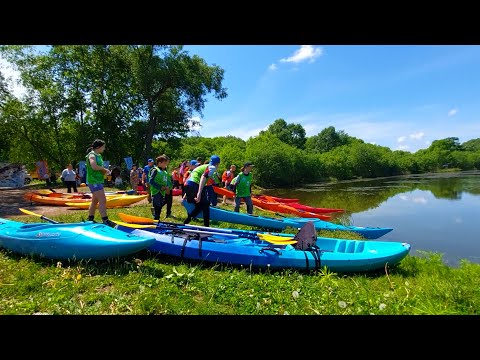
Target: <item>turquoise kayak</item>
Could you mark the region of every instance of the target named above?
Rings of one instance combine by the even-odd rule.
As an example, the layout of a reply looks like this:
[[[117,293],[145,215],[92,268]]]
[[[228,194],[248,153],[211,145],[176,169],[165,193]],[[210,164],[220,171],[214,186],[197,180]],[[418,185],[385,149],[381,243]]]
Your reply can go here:
[[[116,229],[103,224],[89,221],[78,223],[24,223],[0,218],[0,247],[20,254],[52,259],[68,259],[75,260],[86,259],[99,260],[124,256],[143,250],[155,243],[154,237],[136,236]]]
[[[341,272],[361,272],[382,269],[387,265],[395,265],[408,255],[411,245],[406,243],[383,241],[365,241],[317,237],[315,245],[306,249],[298,249],[292,244],[294,239],[289,234],[284,234],[284,241],[278,239],[282,236],[273,236],[273,240],[267,236],[265,240],[254,231],[239,230],[235,232],[230,229],[197,227],[188,225],[168,226],[159,225],[155,226],[128,224],[119,224],[115,226],[121,230],[131,234],[148,237],[154,236],[157,241],[147,249],[153,252],[191,260],[206,261],[212,263],[219,263],[275,269],[313,270],[325,267],[332,271]]]
[[[307,221],[313,221],[316,230],[344,231],[349,231],[360,234],[367,239],[376,239],[393,230],[392,228],[374,227],[369,227],[347,226],[328,222],[320,219],[295,217],[287,217],[279,219],[270,217],[260,216],[237,212],[222,209],[215,207],[210,207],[210,219],[214,221],[219,221],[240,224],[268,229],[282,230],[288,227],[301,228]],[[193,211],[194,205],[183,200],[182,203],[188,212]],[[202,218],[202,212],[196,218]]]

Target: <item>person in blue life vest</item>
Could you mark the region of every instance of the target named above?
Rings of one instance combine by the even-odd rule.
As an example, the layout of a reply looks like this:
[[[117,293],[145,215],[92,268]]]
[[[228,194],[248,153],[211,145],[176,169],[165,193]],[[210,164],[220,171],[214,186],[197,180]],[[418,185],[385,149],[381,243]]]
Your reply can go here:
[[[148,175],[151,169],[152,169],[154,165],[154,161],[151,157],[150,159],[149,157],[147,165],[143,168],[142,179],[143,184],[147,193],[147,197],[148,203],[151,203],[152,201],[151,193],[149,188]]]
[[[88,212],[88,221],[94,221],[94,217],[97,206],[103,222],[105,224],[114,227],[116,224],[109,220],[106,211],[106,197],[104,187],[104,175],[109,175],[110,171],[103,166],[103,161],[102,154],[105,150],[106,146],[106,142],[100,139],[95,139],[90,147],[88,148],[86,158],[86,184],[89,188],[92,194],[92,197]]]
[[[188,214],[187,218],[183,224],[187,224],[201,212],[203,211],[203,216],[204,226],[209,227],[210,221],[210,204],[205,187],[208,180],[212,178],[217,170],[220,163],[220,157],[216,155],[212,155],[208,164],[204,164],[196,167],[191,173],[188,182],[187,180],[186,195],[186,201],[190,203],[194,203],[195,207],[192,212]]]
[[[252,179],[252,175],[251,171],[254,166],[253,162],[246,162],[242,168],[239,174],[232,180],[231,185],[235,190],[235,200],[234,198],[235,206],[234,211],[239,212],[241,202],[242,198],[246,204],[248,214],[253,214],[253,204],[251,196]]]
[[[154,211],[154,220],[160,220],[160,216],[162,208],[166,202],[165,201],[165,195],[170,193],[169,182],[169,175],[166,170],[170,160],[167,155],[163,154],[156,158],[156,166],[153,166],[148,175],[148,182],[150,186],[150,190],[152,199],[152,203]]]

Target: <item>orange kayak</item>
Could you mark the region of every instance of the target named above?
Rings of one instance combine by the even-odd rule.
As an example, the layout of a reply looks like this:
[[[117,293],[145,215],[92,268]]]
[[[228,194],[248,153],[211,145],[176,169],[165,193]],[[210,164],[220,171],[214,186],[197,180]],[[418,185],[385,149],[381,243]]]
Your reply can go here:
[[[81,198],[72,196],[70,197],[67,196],[63,197],[44,195],[39,194],[32,192],[27,192],[24,196],[25,200],[45,205],[49,205],[66,206],[66,202],[87,202],[91,200],[90,198]]]

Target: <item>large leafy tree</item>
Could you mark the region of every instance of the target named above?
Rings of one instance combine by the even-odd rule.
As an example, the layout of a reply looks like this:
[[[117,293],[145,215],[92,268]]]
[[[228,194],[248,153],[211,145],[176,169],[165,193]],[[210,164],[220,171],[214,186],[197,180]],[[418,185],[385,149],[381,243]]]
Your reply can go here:
[[[143,46],[111,45],[75,46],[51,46],[46,52],[40,53],[28,46],[2,46],[3,53],[20,71],[23,84],[28,90],[29,97],[25,100],[31,114],[26,121],[30,121],[30,125],[24,128],[31,133],[28,137],[32,147],[42,147],[48,160],[60,165],[72,158],[83,158],[87,147],[96,137],[107,141],[106,157],[114,163],[122,163],[124,155],[133,155],[135,161],[143,162],[147,157],[158,155],[152,153],[152,142],[163,141],[179,147],[178,139],[186,136],[192,126],[200,124],[191,120],[194,112],[202,114],[207,93],[213,92],[216,98],[221,99],[227,96],[226,91],[222,86],[223,70],[217,66],[209,66],[198,56],[190,56],[179,46]]]
[[[304,149],[305,145],[306,137],[306,133],[304,128],[299,124],[294,124],[292,123],[288,124],[285,120],[280,118],[276,120],[268,127],[266,131],[260,131],[260,136],[267,132],[274,135],[283,142],[299,149]]]
[[[210,66],[201,58],[195,55],[191,56],[180,46],[164,46],[149,45],[145,46],[131,46],[133,53],[132,58],[132,72],[134,76],[134,87],[140,98],[141,104],[141,115],[146,121],[146,129],[144,140],[145,148],[141,157],[145,158],[151,156],[151,145],[154,138],[167,140],[171,137],[179,136],[183,137],[187,135],[192,126],[199,125],[197,121],[192,120],[194,113],[202,114],[205,104],[207,94],[213,92],[216,99],[224,99],[227,95],[226,90],[222,85],[224,70],[217,66]]]
[[[337,132],[334,126],[329,126],[316,135],[307,138],[305,146],[306,150],[310,152],[323,153],[328,152],[332,150],[337,147],[345,145],[349,143],[356,138],[351,137],[342,130]]]

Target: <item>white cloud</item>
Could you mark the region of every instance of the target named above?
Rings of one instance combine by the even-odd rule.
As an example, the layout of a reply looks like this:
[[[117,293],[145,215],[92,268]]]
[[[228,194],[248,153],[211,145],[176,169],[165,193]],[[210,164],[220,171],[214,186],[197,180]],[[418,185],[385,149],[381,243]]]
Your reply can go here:
[[[458,109],[456,108],[454,108],[450,110],[447,115],[450,117],[456,115],[458,113]]]
[[[414,203],[425,204],[427,203],[427,199],[424,197],[415,197],[412,199]]]
[[[280,62],[288,62],[299,63],[305,61],[314,62],[316,58],[317,58],[323,54],[323,49],[320,47],[315,47],[311,45],[302,45],[291,57],[285,58],[280,59]]]
[[[405,141],[406,140],[406,136],[402,136],[398,138],[397,141],[398,142],[400,143]]]
[[[395,149],[398,150],[407,151],[410,147],[408,146],[410,145],[400,145]]]
[[[272,63],[269,67],[268,69],[272,71],[274,71],[278,69],[278,66],[274,63]]]
[[[417,140],[419,140],[423,138],[425,134],[422,132],[417,132],[409,135],[410,139]]]

